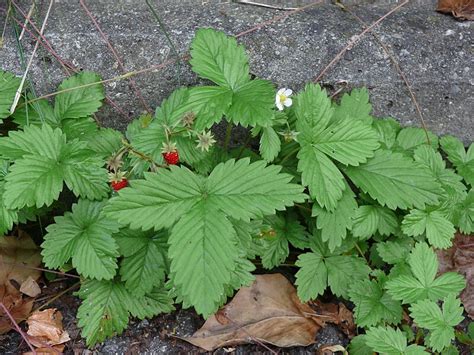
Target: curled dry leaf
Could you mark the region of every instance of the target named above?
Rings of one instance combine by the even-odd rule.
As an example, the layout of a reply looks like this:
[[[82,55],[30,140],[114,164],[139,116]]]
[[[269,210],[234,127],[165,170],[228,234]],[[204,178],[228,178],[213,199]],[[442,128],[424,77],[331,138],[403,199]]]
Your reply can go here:
[[[41,256],[33,240],[26,234],[20,232],[20,237],[8,236],[0,238],[0,300],[8,310],[11,316],[18,322],[25,320],[31,311],[33,299],[29,298],[23,298],[22,293],[17,289],[22,285],[27,286],[25,282],[29,279],[36,281],[41,275],[41,271],[33,269],[39,267],[41,263]],[[11,328],[11,323],[9,317],[0,309],[0,334],[8,332]],[[32,291],[31,286],[28,291]]]
[[[439,263],[439,274],[450,271],[455,271],[463,274],[466,279],[466,287],[461,294],[461,300],[467,313],[471,319],[474,319],[474,236],[457,233],[454,240],[452,247],[446,250],[438,250],[437,252]]]
[[[38,296],[41,292],[41,290],[37,282],[30,276],[21,284],[20,291],[21,293],[25,294],[30,297],[34,297]]]
[[[344,355],[349,355],[349,354],[345,348],[343,346],[339,345],[332,345],[328,346],[323,346],[318,349],[318,354],[323,355],[328,355],[333,354],[337,352],[342,352],[343,354]]]
[[[330,314],[324,305],[326,316],[323,321],[309,305],[301,302],[298,297],[294,287],[282,274],[269,274],[265,275],[257,275],[253,284],[249,287],[245,287],[239,290],[231,302],[226,305],[213,316],[209,318],[201,328],[190,337],[180,338],[211,352],[220,347],[229,346],[246,343],[266,343],[281,347],[300,346],[306,346],[314,343],[316,334],[323,325],[327,322],[339,321],[339,307],[335,304],[333,310],[336,314]]]
[[[444,13],[452,14],[456,18],[462,20],[474,20],[474,0],[439,0],[438,3],[437,11]]]
[[[314,301],[310,301],[309,304],[313,309],[313,313],[312,317],[315,322],[322,327],[326,327],[326,323],[331,323],[339,326],[340,329],[351,339],[355,334],[356,328],[355,323],[353,318],[353,314],[342,302],[337,305],[332,303],[323,303],[318,300]]]
[[[54,309],[47,309],[43,311],[36,311],[27,319],[28,329],[28,338],[32,345],[38,348],[52,349],[47,347],[49,346],[58,351],[62,352],[64,346],[60,345],[70,340],[68,332],[64,330],[62,322],[63,318],[61,312]]]

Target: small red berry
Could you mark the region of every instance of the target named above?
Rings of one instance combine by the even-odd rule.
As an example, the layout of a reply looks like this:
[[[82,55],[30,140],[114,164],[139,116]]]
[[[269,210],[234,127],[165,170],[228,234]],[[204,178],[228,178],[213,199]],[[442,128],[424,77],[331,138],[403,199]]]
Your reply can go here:
[[[171,165],[175,165],[179,163],[179,155],[177,150],[174,150],[174,151],[162,153],[163,157],[168,164]]]
[[[118,181],[113,181],[111,182],[111,186],[114,191],[118,191],[128,186],[128,181],[126,178],[122,178],[122,180]]]

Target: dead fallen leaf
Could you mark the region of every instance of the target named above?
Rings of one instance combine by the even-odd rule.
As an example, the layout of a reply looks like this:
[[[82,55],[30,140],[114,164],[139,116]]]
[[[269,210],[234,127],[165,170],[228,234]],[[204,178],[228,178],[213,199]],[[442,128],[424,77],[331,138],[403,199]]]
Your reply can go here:
[[[439,0],[438,3],[437,11],[444,13],[451,14],[456,18],[462,20],[474,20],[474,0]]]
[[[321,321],[310,306],[301,302],[298,297],[294,287],[282,274],[269,274],[265,275],[257,275],[255,282],[249,287],[245,287],[239,290],[231,302],[226,305],[213,316],[208,319],[203,326],[190,337],[180,338],[208,351],[212,351],[220,347],[259,342],[271,344],[281,347],[300,346],[306,346],[314,343],[316,334],[326,321]],[[336,305],[322,307],[329,317],[329,307],[336,313],[330,315],[332,321],[339,320],[342,316],[337,315],[341,308]]]
[[[22,293],[18,290],[22,285],[30,291],[32,290],[30,284],[29,290],[26,282],[29,278],[34,281],[38,280],[41,275],[41,271],[34,269],[40,266],[41,262],[41,256],[38,249],[32,239],[25,233],[20,232],[20,237],[6,236],[0,238],[0,300],[5,306],[15,321],[19,322],[27,318],[32,309],[33,299],[29,298],[23,298]],[[0,310],[0,334],[8,332],[11,328],[11,322],[9,317],[5,314],[3,310]]]
[[[348,353],[346,349],[343,346],[339,345],[333,345],[329,346],[323,346],[319,349],[318,350],[318,354],[324,355],[329,354],[327,355],[333,354],[337,352],[342,352],[343,354],[344,355],[348,355]]]
[[[0,300],[8,310],[11,315],[16,322],[19,322],[27,318],[31,311],[33,304],[33,299],[23,299],[20,293],[12,294],[6,294],[6,289],[5,285],[0,285]],[[4,334],[12,329],[12,325],[9,317],[0,308],[0,334]]]
[[[54,355],[62,354],[65,347],[64,345],[57,345],[49,348],[45,347],[43,348],[39,348],[35,349],[35,354],[38,355],[45,355],[56,354]],[[26,352],[22,354],[25,355],[34,355],[34,353],[32,352]]]
[[[466,287],[462,292],[460,297],[466,311],[471,319],[474,319],[474,235],[464,235],[460,233],[457,233],[454,240],[453,245],[450,249],[437,251],[439,263],[439,268],[438,272],[441,274],[448,271],[455,271],[464,275],[466,279]]]
[[[351,338],[355,335],[356,326],[355,325],[352,312],[346,308],[346,307],[342,302],[337,305],[332,303],[323,303],[318,300],[310,301],[309,304],[314,311],[313,319],[316,323],[322,327],[326,327],[326,323],[332,323],[338,325],[341,330],[348,336]]]
[[[63,344],[70,340],[68,332],[64,330],[62,322],[63,318],[61,313],[55,309],[51,309],[47,309],[43,311],[36,311],[27,319],[28,329],[28,339],[32,345],[38,348],[37,352],[44,351],[45,348],[48,351],[52,350],[61,352],[64,348]],[[49,345],[52,348],[48,348]]]
[[[30,297],[34,297],[38,296],[41,292],[41,290],[37,282],[30,276],[21,284],[20,291],[21,293],[25,294]]]

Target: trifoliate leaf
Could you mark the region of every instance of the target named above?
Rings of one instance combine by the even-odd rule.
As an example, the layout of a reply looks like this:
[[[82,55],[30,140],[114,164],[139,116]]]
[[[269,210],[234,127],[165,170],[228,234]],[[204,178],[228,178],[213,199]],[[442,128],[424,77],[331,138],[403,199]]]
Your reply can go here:
[[[99,131],[87,138],[87,144],[88,148],[92,150],[101,156],[108,157],[117,152],[122,148],[122,142],[123,136],[120,132],[110,128],[101,128]]]
[[[455,166],[458,173],[464,178],[466,182],[472,186],[474,186],[474,144],[471,144],[466,153],[463,143],[458,139],[452,136],[445,136],[441,138],[440,143],[443,150],[448,156],[449,161]]]
[[[397,230],[398,224],[398,220],[394,212],[387,208],[377,205],[366,205],[362,206],[359,206],[353,218],[352,233],[354,236],[362,239],[367,239],[374,235],[377,231],[381,235],[389,235],[395,233]]]
[[[235,38],[227,36],[222,32],[208,28],[206,29],[199,29],[196,33],[191,45],[191,56],[190,63],[194,72],[195,72],[203,78],[208,79],[221,86],[227,87],[234,90],[250,80],[249,73],[248,58],[242,45],[238,45]]]
[[[315,299],[318,295],[323,294],[324,290],[329,286],[332,292],[337,296],[347,297],[350,285],[357,280],[367,277],[370,269],[362,258],[349,255],[334,255],[328,254],[328,256],[323,255],[321,251],[313,248],[313,252],[300,255],[295,265],[301,268],[296,275],[296,281],[295,283],[298,287],[298,295],[302,301],[307,301],[311,299]]]
[[[82,330],[82,336],[86,338],[86,345],[91,346],[103,341],[107,338],[115,334],[121,334],[127,326],[129,319],[129,312],[130,298],[123,284],[115,281],[106,281],[88,280],[82,284],[78,294],[83,301],[77,312],[78,325]]]
[[[372,126],[377,132],[379,137],[379,141],[381,144],[383,149],[390,149],[394,146],[396,139],[398,133],[401,128],[399,122],[391,118],[387,118],[385,119],[377,119],[373,120]]]
[[[410,236],[417,236],[425,233],[430,244],[437,248],[446,249],[452,245],[452,240],[456,231],[452,223],[447,219],[443,215],[440,211],[424,211],[415,209],[405,216],[402,222],[402,229],[404,233]]]
[[[411,251],[413,242],[411,238],[398,238],[398,239],[381,242],[377,243],[377,251],[383,261],[389,264],[396,264],[405,261]]]
[[[459,293],[465,286],[465,280],[461,275],[453,272],[447,272],[436,278],[438,267],[438,262],[435,252],[425,243],[417,243],[408,258],[411,274],[404,274],[394,277],[386,283],[386,287],[394,299],[400,300],[404,303],[412,303],[426,298],[435,301],[440,299],[451,293]]]
[[[201,86],[190,89],[190,92],[188,102],[185,107],[187,111],[193,112],[196,116],[195,129],[199,131],[209,128],[215,123],[219,122],[232,103],[233,92],[229,88],[218,86]]]
[[[275,94],[273,86],[271,82],[265,80],[255,79],[244,84],[234,91],[232,98],[232,104],[226,112],[227,117],[236,124],[240,124],[245,127],[258,125],[262,126],[266,126],[270,124],[273,117],[274,97]]]
[[[436,204],[442,192],[440,184],[436,182],[434,177],[430,170],[409,158],[397,153],[393,153],[389,151],[379,150],[375,154],[368,162],[357,167],[350,167],[344,168],[344,170],[351,180],[361,189],[375,199],[382,205],[385,205],[391,209],[399,208],[404,209],[413,207],[422,208],[427,204]]]
[[[262,157],[268,162],[272,162],[278,155],[280,151],[281,147],[281,141],[277,133],[273,127],[264,127],[262,130],[262,134],[260,139],[260,143],[259,150]]]
[[[0,139],[0,145],[1,153],[15,161],[5,179],[7,181],[5,197],[5,205],[10,208],[21,208],[25,206],[49,206],[59,195],[63,188],[64,180],[75,195],[95,199],[100,199],[107,196],[109,190],[107,184],[107,173],[103,166],[104,162],[95,155],[93,151],[86,149],[86,143],[73,141],[66,144],[66,136],[58,129],[53,129],[47,125],[40,126],[26,126],[24,131],[13,132],[7,137]]]
[[[8,72],[0,70],[0,124],[2,121],[1,119],[10,116],[10,109],[15,97],[16,93],[22,79]]]
[[[235,261],[237,253],[235,232],[231,224],[222,212],[218,211],[210,202],[204,201],[199,203],[187,214],[178,221],[171,232],[169,240],[169,256],[171,260],[171,271],[174,275],[173,281],[179,288],[184,299],[193,304],[198,313],[208,316],[213,313],[220,298],[224,291],[224,286],[230,283],[232,273],[235,268]]]
[[[384,291],[379,283],[375,281],[364,280],[360,280],[350,285],[349,296],[351,301],[355,304],[355,308],[353,312],[355,317],[356,323],[359,327],[365,327],[377,325],[381,322],[396,324],[400,322],[402,318],[402,309],[400,301],[395,300],[388,294]]]
[[[297,120],[296,124],[297,130],[305,141],[306,136],[310,142],[313,136],[323,131],[327,126],[334,112],[331,101],[327,95],[326,91],[321,89],[320,85],[311,84],[307,84],[304,90],[295,97],[294,110]]]
[[[437,303],[429,300],[421,300],[414,304],[410,308],[410,314],[416,324],[420,327],[428,329],[430,333],[426,339],[426,344],[434,350],[437,351],[441,351],[450,345],[452,340],[455,338],[454,327],[464,320],[462,307],[460,301],[453,293],[443,299],[444,303],[443,302],[442,312]]]
[[[16,210],[8,209],[4,204],[4,200],[3,196],[5,191],[4,188],[5,182],[0,179],[0,236],[5,234],[8,231],[12,229],[14,223],[18,221],[18,213]]]
[[[336,209],[338,201],[342,198],[343,192],[346,187],[346,183],[342,174],[333,162],[323,153],[308,145],[304,145],[299,151],[297,156],[299,161],[298,164],[298,171],[301,172],[302,182],[309,190],[310,196],[317,201],[320,206],[332,212]]]
[[[46,228],[48,232],[42,245],[45,266],[52,268],[60,268],[72,258],[72,265],[85,277],[100,279],[112,279],[115,275],[117,267],[116,258],[119,254],[117,244],[111,235],[118,231],[117,223],[106,218],[101,212],[105,203],[80,199],[72,208],[72,212],[66,212],[64,216],[55,217],[55,223],[50,225]]]
[[[105,98],[103,85],[99,83],[100,78],[96,73],[84,71],[74,75],[63,81],[58,88],[58,91],[67,90],[56,95],[54,111],[56,116],[62,120],[72,118],[80,118],[89,116],[98,111],[102,104],[102,100]]]
[[[140,297],[152,291],[153,288],[160,285],[164,282],[166,268],[167,264],[166,259],[166,249],[162,246],[166,244],[166,236],[163,232],[159,233],[154,233],[128,230],[130,231],[123,231],[113,236],[117,242],[124,257],[121,262],[120,267],[120,273],[122,281],[124,281],[127,289],[132,295]]]
[[[369,101],[369,94],[367,88],[363,88],[359,89],[354,89],[349,93],[351,94],[345,93],[341,100],[340,105],[337,105],[335,111],[334,115],[334,119],[338,121],[341,120],[348,120],[353,122],[359,120],[367,124],[371,124],[373,119],[370,114],[372,107]]]
[[[394,355],[415,355],[428,354],[423,346],[413,345],[407,346],[407,340],[404,334],[399,329],[395,329],[388,327],[379,327],[375,328],[373,327],[368,330],[364,338],[367,344],[373,351],[381,354]]]
[[[328,246],[331,251],[334,251],[336,247],[342,246],[342,241],[346,238],[347,230],[352,230],[353,218],[357,209],[357,204],[354,193],[349,186],[346,186],[341,199],[337,203],[337,205],[334,211],[330,212],[325,209],[320,207],[315,203],[313,204],[312,215],[317,217],[316,222],[316,227],[321,230],[321,237],[323,241],[328,243]]]
[[[230,283],[232,273],[235,269],[238,255],[236,232],[226,216],[247,221],[253,218],[274,214],[276,210],[282,210],[296,201],[303,202],[306,196],[302,193],[303,187],[290,183],[292,176],[280,173],[280,166],[266,166],[262,160],[251,164],[248,158],[237,161],[232,160],[218,165],[207,178],[197,175],[184,167],[171,166],[170,170],[162,169],[155,173],[147,173],[144,180],[131,180],[131,187],[120,190],[118,197],[114,197],[106,208],[107,215],[133,228],[152,229],[169,228],[174,225],[169,238],[171,265],[171,276],[185,304],[193,304],[198,312],[208,315],[215,311],[218,306],[225,287]]]

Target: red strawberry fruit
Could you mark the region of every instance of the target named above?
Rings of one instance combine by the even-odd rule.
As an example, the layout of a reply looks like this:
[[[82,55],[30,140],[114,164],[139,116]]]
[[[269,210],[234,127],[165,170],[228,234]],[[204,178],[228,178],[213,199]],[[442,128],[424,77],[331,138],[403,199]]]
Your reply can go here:
[[[171,165],[175,165],[179,163],[179,154],[177,150],[174,150],[174,151],[162,153],[163,157],[168,164]]]
[[[128,181],[126,178],[122,178],[122,180],[118,181],[111,181],[111,186],[114,191],[118,191],[128,186]]]

